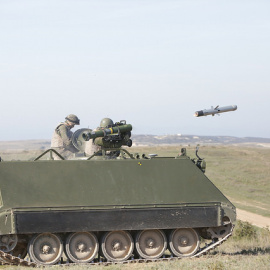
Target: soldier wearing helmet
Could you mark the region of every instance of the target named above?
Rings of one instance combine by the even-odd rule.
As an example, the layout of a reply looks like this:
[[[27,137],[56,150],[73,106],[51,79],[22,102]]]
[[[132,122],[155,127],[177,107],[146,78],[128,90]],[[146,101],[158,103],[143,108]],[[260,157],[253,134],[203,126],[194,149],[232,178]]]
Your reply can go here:
[[[100,123],[100,128],[112,127],[114,123],[113,123],[112,119],[108,118],[103,118]]]
[[[86,142],[85,150],[85,154],[89,156],[90,156],[97,152],[101,149],[101,147],[95,144],[93,139],[90,139],[90,140]],[[96,130],[94,131],[103,129],[107,127],[112,127],[114,123],[113,123],[112,119],[108,118],[103,118],[100,123],[100,126],[95,129]]]
[[[79,151],[73,146],[71,139],[73,133],[71,130],[75,125],[79,125],[80,124],[80,120],[77,116],[73,114],[69,114],[65,119],[66,119],[66,121],[59,124],[57,126],[54,131],[51,142],[51,148],[55,149],[58,152],[66,159],[70,158],[73,154],[74,153]],[[54,159],[60,159],[57,155],[53,154]]]

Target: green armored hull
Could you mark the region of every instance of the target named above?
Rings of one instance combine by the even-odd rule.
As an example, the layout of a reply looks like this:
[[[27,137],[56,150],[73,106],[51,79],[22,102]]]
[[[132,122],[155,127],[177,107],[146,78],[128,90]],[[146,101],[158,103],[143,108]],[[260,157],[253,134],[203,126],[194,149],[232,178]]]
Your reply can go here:
[[[106,260],[115,262],[127,260],[132,257],[154,259],[166,255],[169,251],[173,256],[182,257],[189,257],[198,254],[201,247],[199,239],[203,238],[214,243],[227,237],[231,232],[233,223],[236,219],[235,207],[205,175],[201,163],[190,159],[186,155],[169,158],[165,157],[141,158],[136,158],[131,155],[124,157],[110,160],[105,157],[94,157],[87,160],[42,160],[22,162],[0,162],[0,189],[1,193],[0,228],[2,250],[23,257],[28,253],[32,261],[41,264],[53,264],[59,261],[65,251],[66,256],[70,261],[82,263],[93,261],[98,255]]]

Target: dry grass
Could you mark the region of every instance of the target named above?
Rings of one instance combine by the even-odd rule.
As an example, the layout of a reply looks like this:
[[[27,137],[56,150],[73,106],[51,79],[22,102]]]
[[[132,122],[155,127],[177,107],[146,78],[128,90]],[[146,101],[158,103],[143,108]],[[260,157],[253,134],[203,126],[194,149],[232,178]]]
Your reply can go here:
[[[85,265],[79,266],[80,265],[72,266],[54,266],[47,268],[54,270],[58,269],[77,270],[84,270],[88,269],[95,270],[179,270],[177,269],[186,270],[241,270],[252,270],[256,269],[261,270],[270,270],[270,254],[263,254],[253,255],[249,254],[243,255],[221,255],[217,254],[215,255],[207,255],[203,257],[199,258],[189,259],[183,259],[175,261],[169,262],[164,262],[141,264],[129,264],[106,266],[90,266]],[[25,270],[30,268],[22,267],[8,266],[4,266],[0,268],[1,269],[5,269],[12,270],[23,269]]]
[[[43,150],[2,150],[1,153],[1,158],[5,161],[19,161],[32,160],[45,151]]]
[[[269,207],[270,203],[270,181],[269,183],[270,175],[270,149],[250,148],[224,147],[218,148],[203,148],[201,151],[205,158],[208,166],[206,175],[228,196],[230,196],[237,207],[259,214],[270,217],[270,211]]]

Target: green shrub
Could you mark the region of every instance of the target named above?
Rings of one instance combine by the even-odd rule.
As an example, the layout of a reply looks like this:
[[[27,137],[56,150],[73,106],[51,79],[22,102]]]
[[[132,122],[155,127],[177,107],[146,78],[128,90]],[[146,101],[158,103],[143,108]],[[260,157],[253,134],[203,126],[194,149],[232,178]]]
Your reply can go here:
[[[236,224],[236,228],[234,229],[233,238],[237,240],[244,239],[244,238],[249,239],[256,239],[257,237],[257,231],[255,227],[251,224],[248,222],[238,220]]]

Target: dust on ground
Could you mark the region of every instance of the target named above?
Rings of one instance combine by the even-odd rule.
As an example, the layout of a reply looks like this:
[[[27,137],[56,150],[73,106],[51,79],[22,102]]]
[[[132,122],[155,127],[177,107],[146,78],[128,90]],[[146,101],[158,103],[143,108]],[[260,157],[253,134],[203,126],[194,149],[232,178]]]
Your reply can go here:
[[[270,228],[270,218],[247,211],[238,208],[236,209],[237,213],[237,219],[251,223],[251,224],[261,228]],[[264,210],[268,210],[267,205],[264,204],[260,202],[254,201],[254,203],[250,203],[236,200],[234,198],[230,197],[228,197],[230,201],[234,202],[232,203],[237,203],[243,206],[252,207],[253,207]]]
[[[237,210],[237,219],[248,222],[258,227],[265,228],[270,228],[270,218],[266,217],[256,214],[244,210],[238,209]]]

